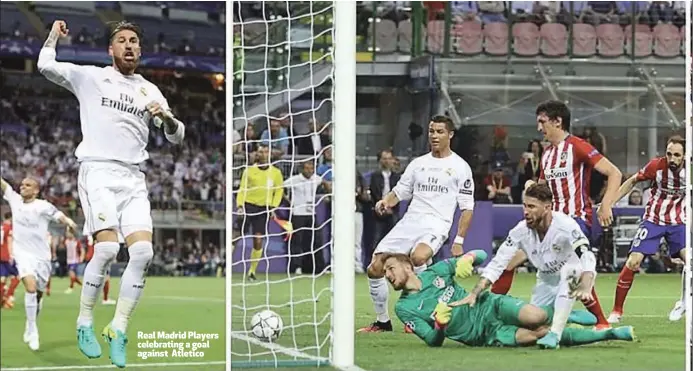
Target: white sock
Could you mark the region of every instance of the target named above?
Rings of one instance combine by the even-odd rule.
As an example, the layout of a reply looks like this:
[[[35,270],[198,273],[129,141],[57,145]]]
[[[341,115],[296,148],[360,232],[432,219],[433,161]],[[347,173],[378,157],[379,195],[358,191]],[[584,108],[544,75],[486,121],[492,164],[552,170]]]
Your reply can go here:
[[[686,273],[685,268],[682,272],[681,294],[681,300],[685,307],[686,295]]]
[[[427,266],[426,264],[423,265],[414,267],[414,271],[417,275],[426,270]]]
[[[130,259],[123,273],[121,280],[121,286],[113,320],[111,324],[113,329],[126,333],[129,320],[137,305],[144,289],[146,271],[153,257],[153,250],[152,243],[147,241],[139,241],[128,247],[128,251]]]
[[[559,341],[566,325],[576,299],[570,297],[569,292],[568,282],[564,280],[561,281],[558,292],[554,302],[554,313],[550,330],[558,336]]]
[[[93,326],[93,310],[105,279],[105,272],[110,263],[116,258],[120,245],[116,242],[97,242],[94,247],[94,253],[92,258],[88,263],[84,271],[83,283],[81,291],[79,315],[77,321],[78,326]]]
[[[36,322],[38,305],[37,300],[37,292],[32,293],[26,292],[25,295],[25,302],[26,324],[26,329],[31,332],[36,330]]]
[[[384,277],[382,278],[373,279],[369,278],[370,295],[373,302],[377,321],[382,322],[386,322],[390,320],[388,312],[388,302],[389,290],[386,279]]]

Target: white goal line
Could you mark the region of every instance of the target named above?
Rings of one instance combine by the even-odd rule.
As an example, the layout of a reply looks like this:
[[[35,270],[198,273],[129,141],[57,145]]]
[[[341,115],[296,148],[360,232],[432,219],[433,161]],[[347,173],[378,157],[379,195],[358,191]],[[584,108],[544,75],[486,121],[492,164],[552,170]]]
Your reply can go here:
[[[233,331],[229,334],[233,338],[253,344],[267,349],[271,351],[285,354],[294,357],[317,361],[329,361],[329,358],[315,356],[290,348],[279,345],[275,343],[271,343],[263,342],[253,337],[246,336],[245,334]],[[367,371],[355,365],[350,367],[345,367],[339,368],[332,365],[331,366],[343,371]]]

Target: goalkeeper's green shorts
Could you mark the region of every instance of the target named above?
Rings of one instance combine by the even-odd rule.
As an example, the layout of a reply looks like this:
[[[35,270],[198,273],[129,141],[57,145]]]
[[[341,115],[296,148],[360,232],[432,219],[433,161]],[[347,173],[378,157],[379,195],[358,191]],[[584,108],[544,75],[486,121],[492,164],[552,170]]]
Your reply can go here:
[[[489,293],[492,297],[488,298],[494,304],[495,320],[492,325],[496,329],[488,332],[486,344],[490,346],[496,346],[513,347],[517,346],[516,338],[516,334],[521,325],[519,315],[521,308],[528,303],[512,296],[500,295]]]

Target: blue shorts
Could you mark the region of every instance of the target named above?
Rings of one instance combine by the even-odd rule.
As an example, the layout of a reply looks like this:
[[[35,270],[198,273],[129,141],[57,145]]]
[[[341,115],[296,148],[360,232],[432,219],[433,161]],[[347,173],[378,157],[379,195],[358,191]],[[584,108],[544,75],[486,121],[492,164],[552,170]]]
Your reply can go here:
[[[647,221],[642,221],[631,246],[630,252],[637,252],[646,256],[655,255],[659,250],[660,243],[663,236],[669,247],[669,255],[673,256],[680,252],[685,247],[685,224],[677,225],[660,225]]]
[[[591,226],[588,225],[585,220],[575,217],[573,219],[575,220],[580,227],[581,230],[587,239],[591,242]]]
[[[68,271],[74,272],[76,273],[77,271],[77,267],[78,269],[79,264],[68,264]]]
[[[19,276],[19,274],[17,269],[16,264],[7,262],[0,262],[0,277],[6,277]]]

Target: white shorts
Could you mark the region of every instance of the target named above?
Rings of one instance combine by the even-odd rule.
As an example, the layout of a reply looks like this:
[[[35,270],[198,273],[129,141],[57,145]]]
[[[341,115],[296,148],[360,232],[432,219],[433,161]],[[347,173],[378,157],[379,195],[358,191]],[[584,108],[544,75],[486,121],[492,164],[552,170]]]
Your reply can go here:
[[[420,243],[427,244],[432,250],[434,256],[437,253],[447,239],[449,231],[442,232],[440,223],[428,223],[416,218],[408,218],[406,217],[401,219],[385,237],[380,242],[375,249],[374,254],[383,253],[389,253],[410,254],[416,245]]]
[[[20,280],[28,276],[32,276],[36,279],[37,289],[40,291],[45,291],[52,272],[52,265],[50,260],[44,260],[29,256],[16,255],[15,260]]]
[[[106,161],[88,161],[80,164],[78,182],[79,195],[85,218],[84,235],[92,235],[100,230],[113,229],[119,231],[122,236],[126,237],[135,231],[152,231],[151,207],[148,197],[148,192],[144,174],[136,166]]]
[[[537,306],[553,305],[558,295],[563,294],[568,295],[570,290],[569,288],[571,281],[578,279],[582,273],[582,267],[578,264],[568,264],[562,268],[560,274],[548,275],[537,274],[537,281],[532,293],[530,303]]]

